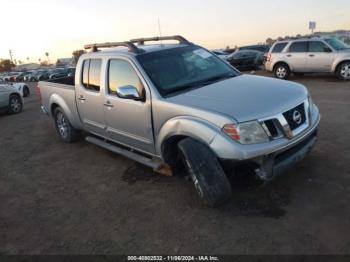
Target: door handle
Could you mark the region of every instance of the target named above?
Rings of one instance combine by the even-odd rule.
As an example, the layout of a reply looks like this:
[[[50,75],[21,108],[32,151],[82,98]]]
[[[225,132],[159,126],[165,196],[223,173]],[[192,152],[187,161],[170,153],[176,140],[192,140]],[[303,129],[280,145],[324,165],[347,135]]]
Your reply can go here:
[[[113,107],[115,107],[109,102],[111,101],[106,101],[106,104],[105,102],[104,106],[112,108]]]
[[[315,55],[314,54],[310,54],[309,57],[314,57]]]
[[[81,95],[78,99],[78,100],[83,101],[87,100]]]
[[[292,55],[290,54],[288,54],[287,57],[292,57]]]

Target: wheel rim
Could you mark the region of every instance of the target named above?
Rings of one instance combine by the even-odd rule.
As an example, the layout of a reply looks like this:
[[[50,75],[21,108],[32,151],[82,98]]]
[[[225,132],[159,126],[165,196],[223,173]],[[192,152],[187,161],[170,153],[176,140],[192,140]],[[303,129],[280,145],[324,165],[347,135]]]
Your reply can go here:
[[[56,121],[58,130],[61,136],[61,137],[66,138],[68,134],[68,125],[66,120],[64,116],[61,112],[59,112],[56,117]]]
[[[342,78],[346,79],[350,79],[350,64],[345,64],[347,65],[343,65],[341,68],[340,73],[342,77]]]
[[[14,113],[18,113],[21,109],[21,104],[19,100],[17,99],[19,98],[12,98],[11,101],[10,105],[11,109]]]
[[[278,67],[276,71],[276,74],[278,78],[285,78],[287,73],[287,72],[286,68],[282,67]]]

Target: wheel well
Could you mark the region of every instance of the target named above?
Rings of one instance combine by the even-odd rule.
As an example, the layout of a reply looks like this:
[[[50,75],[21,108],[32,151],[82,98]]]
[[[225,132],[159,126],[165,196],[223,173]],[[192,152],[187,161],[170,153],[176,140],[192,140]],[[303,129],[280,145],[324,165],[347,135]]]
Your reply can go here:
[[[291,71],[289,65],[285,62],[281,62],[283,61],[279,62],[278,62],[274,65],[273,70],[274,71],[275,70],[277,66],[282,64],[287,66],[290,71]]]
[[[11,93],[9,97],[14,96],[18,96],[19,97],[21,96],[17,93]]]
[[[166,139],[162,144],[161,148],[163,160],[170,166],[173,167],[180,164],[181,166],[181,163],[179,163],[179,154],[178,148],[177,146],[179,142],[187,137],[188,136],[177,135]]]
[[[344,60],[340,62],[339,62],[336,67],[335,69],[335,73],[337,73],[339,69],[339,68],[342,64],[346,62],[350,62],[350,60]]]
[[[54,112],[57,107],[59,107],[59,105],[55,103],[54,102],[51,106],[51,110],[49,111],[51,111],[51,115],[54,116]]]

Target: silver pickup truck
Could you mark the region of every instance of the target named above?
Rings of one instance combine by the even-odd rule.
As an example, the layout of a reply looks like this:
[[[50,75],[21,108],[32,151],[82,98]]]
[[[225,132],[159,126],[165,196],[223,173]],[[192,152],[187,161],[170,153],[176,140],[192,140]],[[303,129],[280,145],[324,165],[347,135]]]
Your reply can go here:
[[[140,162],[162,173],[177,174],[181,166],[186,168],[200,196],[206,204],[213,206],[221,204],[231,196],[231,185],[224,171],[226,163],[238,168],[243,165],[252,169],[260,179],[269,180],[283,172],[305,157],[315,144],[320,117],[318,109],[312,101],[306,88],[300,84],[269,78],[244,75],[209,51],[192,43],[180,36],[136,39],[124,42],[96,44],[84,46],[92,51],[81,56],[77,65],[75,78],[66,78],[37,83],[42,99],[42,110],[53,118],[59,135],[64,142],[71,142],[78,139],[82,130],[88,134],[85,139],[92,143]],[[163,43],[167,40],[176,40],[180,43]],[[163,41],[155,44],[144,44],[149,41]]]

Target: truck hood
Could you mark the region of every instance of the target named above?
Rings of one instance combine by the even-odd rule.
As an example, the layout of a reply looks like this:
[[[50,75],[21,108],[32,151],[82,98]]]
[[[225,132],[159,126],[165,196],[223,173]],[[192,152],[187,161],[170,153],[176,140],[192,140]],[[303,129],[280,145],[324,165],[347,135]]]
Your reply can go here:
[[[295,107],[307,98],[308,92],[304,86],[293,82],[264,77],[245,75],[242,75],[232,78],[212,84],[184,93],[168,98],[168,101],[174,103],[190,107],[194,107],[213,112],[217,112],[232,117],[239,122],[243,122],[273,116]]]

